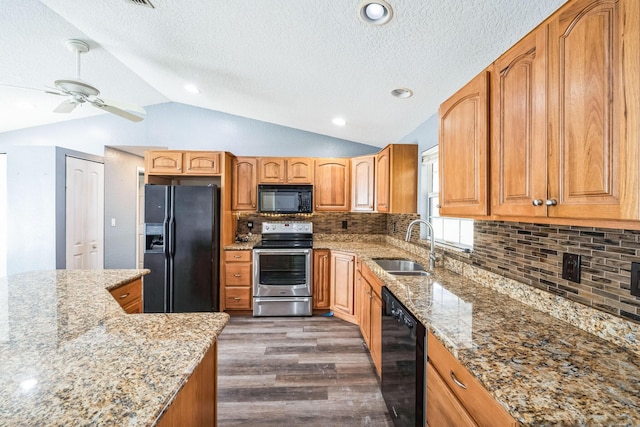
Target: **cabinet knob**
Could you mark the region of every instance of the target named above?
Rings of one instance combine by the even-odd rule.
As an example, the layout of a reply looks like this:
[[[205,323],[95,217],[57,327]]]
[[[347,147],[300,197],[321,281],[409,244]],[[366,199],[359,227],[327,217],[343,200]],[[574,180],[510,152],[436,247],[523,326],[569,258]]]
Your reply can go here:
[[[542,206],[543,204],[543,200],[541,199],[534,199],[532,202],[533,206]]]
[[[190,166],[189,168],[188,166],[187,170],[191,170]]]
[[[254,204],[252,204],[252,208],[255,208],[257,206]]]
[[[557,200],[553,199],[547,199],[545,203],[546,206],[556,206],[557,204]]]

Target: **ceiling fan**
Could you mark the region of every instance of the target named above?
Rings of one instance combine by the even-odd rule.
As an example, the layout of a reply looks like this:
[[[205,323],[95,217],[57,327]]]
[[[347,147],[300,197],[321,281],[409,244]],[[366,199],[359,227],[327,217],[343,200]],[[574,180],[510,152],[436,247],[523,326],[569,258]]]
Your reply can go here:
[[[134,122],[142,121],[144,118],[131,112],[146,114],[145,110],[139,106],[118,101],[114,101],[99,97],[100,91],[90,84],[80,79],[81,54],[89,51],[89,46],[85,41],[74,39],[70,39],[65,42],[66,47],[71,51],[76,53],[76,78],[61,79],[54,82],[55,88],[40,89],[28,87],[0,84],[0,86],[14,88],[40,91],[49,94],[67,97],[52,111],[56,113],[70,113],[79,105],[86,103]]]

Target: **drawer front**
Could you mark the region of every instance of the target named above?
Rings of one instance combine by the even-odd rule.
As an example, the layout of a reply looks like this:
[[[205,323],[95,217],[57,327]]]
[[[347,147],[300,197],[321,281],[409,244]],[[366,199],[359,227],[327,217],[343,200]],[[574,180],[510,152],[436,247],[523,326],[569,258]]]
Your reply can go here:
[[[449,388],[445,382],[434,368],[431,363],[427,363],[427,422],[429,426],[457,426],[461,427],[465,426],[474,427],[478,426]]]
[[[141,299],[142,289],[142,279],[138,279],[134,281],[119,287],[110,291],[112,295],[120,305],[121,307],[125,307],[131,304],[136,300]]]
[[[225,251],[225,260],[227,263],[238,262],[251,262],[251,258],[252,252],[249,250],[243,250],[241,251]]]
[[[142,299],[137,299],[122,308],[128,314],[139,314],[143,312]]]
[[[226,286],[245,286],[250,287],[252,282],[251,279],[252,270],[251,269],[251,264],[230,264],[226,265],[226,283],[225,281]]]
[[[226,309],[251,309],[251,289],[244,287],[225,287],[225,305]]]
[[[438,372],[443,380],[460,401],[465,408],[479,425],[489,425],[498,427],[505,426],[515,426],[516,422],[508,413],[488,392],[470,372],[429,332],[428,337],[428,355],[429,361]]]

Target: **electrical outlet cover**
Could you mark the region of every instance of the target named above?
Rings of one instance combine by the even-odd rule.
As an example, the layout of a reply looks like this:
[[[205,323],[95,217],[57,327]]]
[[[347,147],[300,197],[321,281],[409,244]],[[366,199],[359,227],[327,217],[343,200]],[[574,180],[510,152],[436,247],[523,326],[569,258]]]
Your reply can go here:
[[[631,293],[632,295],[640,297],[640,263],[636,262],[632,262],[631,273]]]
[[[576,254],[564,253],[563,255],[562,274],[562,278],[576,283],[580,283],[580,272],[581,256]]]

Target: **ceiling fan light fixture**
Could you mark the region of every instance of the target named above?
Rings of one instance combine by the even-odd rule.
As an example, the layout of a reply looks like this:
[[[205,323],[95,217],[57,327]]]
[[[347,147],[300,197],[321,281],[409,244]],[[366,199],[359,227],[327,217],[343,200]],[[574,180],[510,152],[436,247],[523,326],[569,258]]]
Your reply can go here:
[[[413,91],[407,88],[398,88],[391,91],[391,95],[398,98],[402,99],[406,99],[412,97],[413,95]]]
[[[393,15],[393,11],[389,3],[383,0],[369,1],[367,0],[360,5],[360,18],[366,23],[373,25],[383,25],[390,21]]]

